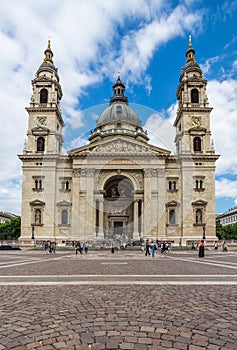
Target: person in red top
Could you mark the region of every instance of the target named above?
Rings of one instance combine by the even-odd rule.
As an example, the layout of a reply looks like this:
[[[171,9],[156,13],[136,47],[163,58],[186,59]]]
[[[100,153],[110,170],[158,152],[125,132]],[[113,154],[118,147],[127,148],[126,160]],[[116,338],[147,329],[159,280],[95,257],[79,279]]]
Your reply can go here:
[[[199,245],[199,251],[198,256],[200,257],[204,257],[205,244],[203,239],[202,239]]]

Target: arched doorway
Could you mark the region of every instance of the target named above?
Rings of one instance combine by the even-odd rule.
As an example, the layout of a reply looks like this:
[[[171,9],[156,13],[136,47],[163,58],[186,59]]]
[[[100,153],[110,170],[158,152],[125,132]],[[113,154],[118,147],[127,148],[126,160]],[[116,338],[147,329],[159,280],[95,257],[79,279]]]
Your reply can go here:
[[[118,238],[122,237],[127,238],[132,238],[134,227],[133,228],[134,214],[134,188],[132,183],[129,179],[124,176],[118,176],[110,178],[105,184],[104,189],[103,215],[104,223],[104,230],[105,238]]]

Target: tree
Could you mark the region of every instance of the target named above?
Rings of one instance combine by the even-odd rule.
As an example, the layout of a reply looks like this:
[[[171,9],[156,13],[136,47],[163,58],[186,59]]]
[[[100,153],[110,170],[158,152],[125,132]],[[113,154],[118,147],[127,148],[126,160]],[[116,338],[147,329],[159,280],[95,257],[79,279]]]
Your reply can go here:
[[[0,225],[0,238],[1,240],[8,239],[17,239],[20,237],[21,231],[21,218],[19,217],[15,217],[5,221],[5,223]]]
[[[219,220],[218,222],[217,220],[216,227],[216,236],[220,239],[224,239],[228,240],[237,239],[237,224],[230,225],[224,226],[221,225]]]
[[[219,239],[224,239],[225,232],[220,222],[220,221],[219,219],[216,223],[216,235],[218,238]]]

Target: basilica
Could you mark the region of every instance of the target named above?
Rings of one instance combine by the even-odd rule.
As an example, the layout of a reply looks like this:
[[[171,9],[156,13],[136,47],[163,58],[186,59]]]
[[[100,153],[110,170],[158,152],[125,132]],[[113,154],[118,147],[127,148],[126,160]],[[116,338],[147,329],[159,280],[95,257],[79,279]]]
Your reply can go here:
[[[22,222],[20,242],[24,245],[50,240],[62,245],[71,241],[84,240],[103,240],[121,236],[136,240],[147,237],[162,240],[169,240],[175,245],[183,245],[202,238],[215,240],[215,163],[218,158],[211,139],[210,116],[212,109],[209,105],[206,90],[207,82],[195,58],[195,53],[190,39],[176,94],[178,102],[177,115],[173,126],[176,132],[175,141],[176,151],[173,155],[170,150],[160,148],[149,143],[149,136],[143,128],[140,117],[129,105],[128,99],[125,94],[125,87],[119,74],[113,86],[113,93],[108,106],[100,115],[88,139],[88,144],[68,151],[66,155],[62,152],[64,119],[61,111],[60,104],[63,95],[58,70],[53,63],[53,54],[49,40],[43,62],[38,69],[32,82],[33,92],[30,102],[26,109],[28,116],[27,140],[23,152],[19,157],[22,163]]]

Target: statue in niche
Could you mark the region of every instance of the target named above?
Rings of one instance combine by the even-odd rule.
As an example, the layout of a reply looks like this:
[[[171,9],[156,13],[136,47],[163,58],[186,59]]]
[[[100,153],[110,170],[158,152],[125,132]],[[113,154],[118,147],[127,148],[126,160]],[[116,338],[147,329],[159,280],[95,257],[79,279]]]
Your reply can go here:
[[[116,197],[117,195],[117,188],[114,186],[112,186],[111,189],[111,197]]]
[[[121,196],[122,197],[126,197],[126,189],[124,188],[122,188],[120,192]]]
[[[41,210],[40,209],[36,209],[35,214],[35,224],[36,224],[40,225],[41,223]]]

